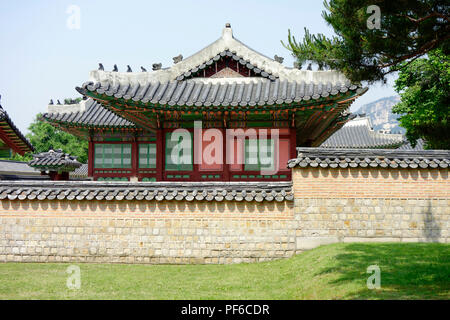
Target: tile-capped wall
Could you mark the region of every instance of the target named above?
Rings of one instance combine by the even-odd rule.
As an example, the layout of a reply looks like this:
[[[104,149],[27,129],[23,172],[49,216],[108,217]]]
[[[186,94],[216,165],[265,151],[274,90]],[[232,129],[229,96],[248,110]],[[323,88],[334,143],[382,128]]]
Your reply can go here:
[[[293,181],[295,216],[297,222],[296,239],[296,250],[310,249],[319,245],[336,242],[378,241],[399,242],[424,242],[428,241],[441,242],[450,242],[449,232],[450,228],[450,181],[448,177],[449,170],[441,168],[431,169],[379,168],[347,168],[295,167],[293,171]]]
[[[45,262],[164,263],[227,263],[254,262],[289,257],[296,253],[324,244],[339,242],[380,241],[387,242],[450,242],[450,182],[448,178],[448,169],[368,168],[357,167],[349,168],[293,167],[293,184],[294,200],[268,201],[241,201],[133,200],[63,199],[44,197],[37,199],[16,196],[0,200],[0,261]]]

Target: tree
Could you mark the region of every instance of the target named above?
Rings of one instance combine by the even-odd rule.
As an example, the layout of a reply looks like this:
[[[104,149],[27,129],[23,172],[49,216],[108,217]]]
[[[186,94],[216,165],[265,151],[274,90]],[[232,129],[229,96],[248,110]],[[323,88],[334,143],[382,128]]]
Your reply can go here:
[[[25,135],[35,148],[35,153],[45,152],[51,149],[61,149],[65,152],[78,157],[79,162],[86,163],[88,158],[88,142],[71,134],[58,129],[42,119],[41,114],[38,114],[29,127],[30,134]],[[32,159],[31,154],[28,153],[23,156],[17,155],[12,160],[28,161]]]
[[[433,149],[450,149],[450,61],[449,56],[444,54],[442,50],[439,49],[429,53],[427,58],[418,59],[410,63],[404,62],[399,73],[399,77],[395,82],[395,88],[400,94],[402,101],[393,108],[393,112],[402,115],[399,119],[401,126],[407,129],[406,136],[414,147],[418,138],[423,138],[426,142],[426,147]]]
[[[323,2],[326,9],[322,14],[327,23],[333,27],[336,35],[328,38],[322,34],[312,35],[305,28],[305,36],[301,42],[297,42],[288,30],[288,43],[283,45],[297,58],[297,62],[301,65],[308,61],[316,62],[320,68],[329,68],[339,70],[354,82],[366,81],[372,83],[380,80],[384,81],[387,74],[397,71],[406,66],[405,61],[411,62],[433,50],[441,48],[444,54],[448,54],[450,33],[448,0],[331,0]]]

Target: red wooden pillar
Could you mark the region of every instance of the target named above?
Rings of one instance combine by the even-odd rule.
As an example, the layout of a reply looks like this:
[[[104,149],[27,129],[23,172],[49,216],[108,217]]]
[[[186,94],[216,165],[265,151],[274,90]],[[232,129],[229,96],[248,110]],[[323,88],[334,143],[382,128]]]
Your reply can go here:
[[[203,127],[198,127],[194,126],[194,128],[192,132],[192,153],[193,167],[193,171],[191,175],[190,181],[201,181],[200,166],[200,164],[195,163],[197,162],[202,163],[203,159]]]
[[[156,180],[158,181],[162,181],[163,179],[163,170],[164,162],[163,164],[164,154],[163,146],[164,136],[163,130],[164,129],[160,128],[156,130],[156,158],[157,156],[156,163]]]
[[[296,129],[294,128],[290,128],[290,159],[293,159],[297,157],[296,144]]]
[[[132,145],[132,160],[131,158],[132,164],[131,177],[138,177],[139,164],[139,160],[138,158],[139,156],[138,151],[139,153],[137,139],[136,136],[133,140]]]
[[[227,164],[227,153],[226,128],[223,128],[222,131],[223,150],[223,181],[230,181],[230,175],[229,164]]]
[[[93,176],[94,170],[94,146],[95,146],[93,141],[91,137],[89,140],[88,151],[88,176],[91,177]]]

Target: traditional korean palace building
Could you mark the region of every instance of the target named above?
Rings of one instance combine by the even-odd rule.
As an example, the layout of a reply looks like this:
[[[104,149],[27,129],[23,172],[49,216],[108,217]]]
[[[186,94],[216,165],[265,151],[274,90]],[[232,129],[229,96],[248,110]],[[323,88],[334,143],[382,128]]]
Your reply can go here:
[[[96,180],[167,181],[291,181],[291,171],[285,166],[289,159],[296,157],[296,147],[318,147],[350,119],[349,106],[355,99],[367,90],[351,83],[337,71],[312,71],[282,66],[282,58],[275,56],[275,60],[258,53],[233,37],[231,26],[227,24],[220,39],[184,60],[181,55],[174,58],[174,65],[163,69],[160,64],[154,64],[151,73],[141,67],[141,71],[133,72],[129,66],[127,72],[105,71],[101,63],[99,70],[92,71],[88,81],[75,89],[85,97],[81,103],[72,105],[49,105],[48,111],[42,118],[61,129],[89,140],[89,165],[88,174]],[[223,138],[220,162],[212,164],[202,161],[181,161],[182,156],[190,159],[208,149],[207,129],[212,129],[226,138],[227,129],[243,129],[232,133],[236,135],[230,148]],[[184,127],[192,138],[192,149],[181,151],[179,160],[171,157],[178,141],[174,138],[174,130]],[[203,130],[203,143],[198,143],[194,135],[196,121]],[[274,168],[274,154],[279,154],[276,169],[267,174],[260,173],[263,168]],[[243,154],[243,161],[227,161],[230,154]],[[266,144],[268,152],[263,155],[260,146]],[[245,138],[245,143],[237,143],[238,137]],[[257,136],[248,134],[250,128]],[[253,146],[251,140],[258,140]],[[275,133],[278,142],[274,143]]]
[[[450,150],[422,150],[406,145],[403,135],[375,132],[368,117],[351,115],[348,111],[350,104],[367,90],[350,82],[339,72],[302,70],[283,66],[281,57],[271,59],[251,49],[233,37],[231,27],[227,24],[218,40],[188,58],[175,57],[173,66],[165,68],[156,63],[151,70],[118,72],[116,65],[112,72],[105,71],[102,64],[77,91],[83,95],[81,103],[51,104],[43,118],[54,126],[89,140],[89,158],[87,168],[74,157],[58,149],[33,155],[26,172],[21,173],[20,163],[9,161],[0,164],[0,187],[0,262],[74,262],[177,264],[201,264],[256,262],[289,257],[320,245],[339,242],[450,242]],[[27,144],[13,137],[13,131],[7,120],[0,129],[0,138],[11,141],[16,148],[25,151]],[[37,174],[51,181],[36,180]]]

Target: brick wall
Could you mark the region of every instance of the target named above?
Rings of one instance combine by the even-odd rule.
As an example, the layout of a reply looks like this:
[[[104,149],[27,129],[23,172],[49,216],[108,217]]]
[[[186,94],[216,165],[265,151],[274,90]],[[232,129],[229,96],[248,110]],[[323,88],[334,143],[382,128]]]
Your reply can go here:
[[[295,168],[293,172],[293,180],[295,195],[296,198],[375,198],[428,199],[450,199],[450,192],[449,169],[403,169],[363,168],[359,167],[355,168],[316,168],[308,167],[306,168]]]
[[[449,242],[450,216],[450,182],[448,178],[448,169],[412,169],[350,168],[308,168],[293,168],[293,183],[295,198],[295,218],[297,222],[296,239],[296,250],[310,249],[321,244],[337,242],[374,241],[430,241]]]

